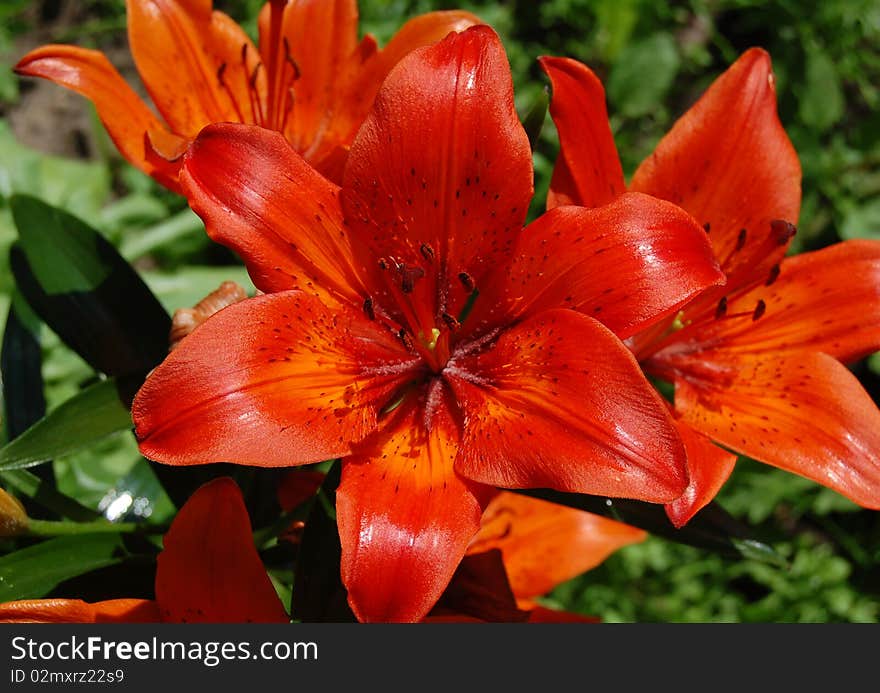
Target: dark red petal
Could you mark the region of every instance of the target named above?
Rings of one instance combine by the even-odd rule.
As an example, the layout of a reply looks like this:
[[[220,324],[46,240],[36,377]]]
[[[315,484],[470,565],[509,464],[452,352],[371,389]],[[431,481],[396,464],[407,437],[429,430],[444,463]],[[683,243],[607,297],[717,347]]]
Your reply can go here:
[[[731,359],[728,355],[715,360],[707,353],[702,376],[684,371],[676,382],[676,408],[684,422],[732,450],[813,480],[835,490],[864,507],[880,510],[880,411],[852,373],[832,357],[818,353],[794,352],[775,357]]]
[[[768,251],[764,241],[772,220],[799,221],[801,170],[797,155],[777,116],[775,87],[769,54],[754,47],[747,51],[713,83],[696,104],[682,116],[635,173],[630,188],[677,203],[703,224],[709,224],[713,248],[728,277],[728,288],[735,288],[770,267],[761,263]],[[782,258],[787,242],[779,244],[777,260]]]
[[[255,47],[245,32],[225,14],[212,11],[211,0],[129,0],[126,4],[129,42],[140,76],[156,107],[175,132],[193,138],[204,125],[214,122],[233,121],[256,122],[255,113],[250,106],[248,83],[259,58]],[[241,63],[244,49],[247,62]]]
[[[224,461],[259,466],[287,466],[325,460],[350,453],[352,444],[374,431],[377,412],[413,364],[398,341],[361,314],[347,309],[330,309],[302,292],[284,292],[248,299],[222,309],[186,337],[146,381],[134,400],[132,414],[142,453],[153,460],[182,465]]]
[[[137,623],[156,622],[160,620],[156,602],[139,599],[119,599],[90,603],[80,600],[52,598],[6,602],[0,605],[0,623]]]
[[[455,353],[444,371],[464,411],[466,423],[456,468],[466,478],[504,488],[545,487],[574,492],[634,498],[654,502],[668,502],[679,496],[687,486],[685,452],[663,400],[646,380],[633,356],[613,334],[593,319],[569,310],[554,310],[539,314],[502,333],[495,344],[481,353]]]
[[[426,268],[426,275],[418,284],[412,299],[428,306],[431,313],[457,315],[469,294],[457,279],[463,271],[480,287],[484,274],[509,255],[511,243],[521,230],[532,194],[532,162],[529,144],[514,107],[512,80],[504,49],[497,35],[488,26],[475,26],[461,33],[451,34],[438,44],[413,51],[392,70],[377,97],[373,109],[352,146],[344,178],[342,197],[347,222],[370,246],[376,257],[393,257],[406,265]],[[435,258],[429,267],[420,248],[427,246]]]
[[[156,600],[164,621],[175,622],[243,623],[248,622],[290,622],[286,612],[268,576],[254,544],[251,525],[240,490],[232,479],[224,476],[202,485],[180,509],[163,541],[164,549],[158,556],[156,578]]]
[[[500,549],[513,593],[518,598],[530,598],[545,594],[560,584],[597,566],[616,550],[627,545],[643,541],[648,536],[644,531],[604,517],[511,492],[502,492],[492,499],[483,515],[480,530],[468,547],[468,554],[479,553],[493,549]]]
[[[551,80],[552,90],[550,113],[559,134],[560,151],[551,182],[551,193],[548,197],[548,208],[568,204],[596,207],[606,204],[626,190],[622,169],[610,127],[602,84],[593,72],[583,64],[570,58],[540,57],[539,63]]]
[[[48,45],[32,51],[23,57],[15,67],[16,73],[23,76],[41,77],[73,90],[92,101],[103,124],[120,153],[132,164],[174,191],[178,191],[177,174],[179,163],[172,163],[150,155],[147,138],[149,133],[173,137],[111,64],[103,53],[72,46]]]
[[[458,431],[442,410],[434,417],[431,432],[425,431],[423,407],[406,403],[394,413],[384,432],[361,452],[345,462],[337,495],[337,518],[342,546],[342,579],[348,591],[350,606],[361,621],[405,622],[421,620],[433,606],[449,582],[479,524],[482,507],[475,494],[482,493],[478,485],[461,479],[453,470],[453,462],[458,446]]]
[[[696,513],[713,500],[734,469],[738,456],[715,445],[707,438],[683,422],[677,421],[677,430],[684,444],[687,455],[687,467],[690,481],[686,490],[678,499],[666,505],[666,512],[672,523],[677,527],[681,527],[691,520]]]
[[[670,203],[644,195],[633,193],[622,195],[608,205],[595,209],[570,206],[556,208],[544,214],[524,230],[509,268],[498,271],[505,276],[490,282],[475,306],[474,320],[480,320],[486,311],[492,311],[498,322],[505,323],[552,308],[565,307],[585,313],[598,320],[623,339],[675,313],[688,301],[708,287],[724,281],[704,232],[689,215]],[[505,293],[495,297],[496,285]]]
[[[880,241],[853,241],[835,244],[818,251],[799,254],[786,259],[758,287],[727,300],[727,318],[720,320],[708,320],[687,328],[673,338],[670,345],[655,356],[656,362],[674,361],[679,353],[708,345],[745,355],[776,354],[789,351],[804,350],[823,352],[846,362],[854,361],[880,349]]]
[[[192,145],[181,173],[181,183],[192,207],[205,221],[209,235],[242,256],[257,287],[268,292],[299,288],[331,300],[343,299],[358,305],[367,293],[359,279],[356,254],[342,220],[337,187],[312,169],[290,146],[280,134],[254,126],[221,124],[207,127]]]

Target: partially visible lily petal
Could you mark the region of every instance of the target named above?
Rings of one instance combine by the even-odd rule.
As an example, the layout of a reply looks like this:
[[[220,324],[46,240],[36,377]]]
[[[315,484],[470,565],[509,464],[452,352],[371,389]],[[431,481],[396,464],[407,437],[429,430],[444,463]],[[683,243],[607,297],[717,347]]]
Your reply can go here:
[[[154,601],[139,599],[119,599],[90,603],[81,600],[67,599],[38,599],[7,602],[0,605],[0,623],[144,623],[160,621],[157,605]]]
[[[489,27],[480,25],[450,36],[431,48],[415,50],[391,72],[377,96],[375,104],[352,145],[344,177],[342,200],[347,223],[371,248],[375,257],[393,258],[407,266],[433,265],[416,285],[412,303],[426,306],[425,324],[444,311],[457,316],[471,291],[463,288],[458,277],[464,272],[479,289],[484,274],[508,257],[513,242],[522,227],[532,193],[532,163],[530,145],[514,108],[512,78],[504,49],[497,35]]]
[[[510,492],[502,492],[491,501],[484,513],[479,533],[473,538],[467,553],[479,553],[495,548],[500,549],[514,595],[521,600],[546,594],[560,584],[597,566],[616,550],[627,545],[643,541],[648,536],[645,531],[601,516]]]
[[[480,319],[484,310],[491,309],[500,323],[561,306],[582,312],[600,321],[622,339],[676,313],[681,306],[708,287],[724,281],[704,232],[689,215],[670,203],[637,193],[627,193],[609,204],[593,210],[572,206],[558,207],[544,214],[524,230],[509,268],[501,268],[507,276],[488,282],[490,292],[497,286],[506,288],[506,296],[482,295],[475,307],[474,319]]]
[[[608,203],[626,190],[623,172],[609,123],[604,89],[600,81],[588,67],[571,58],[541,57],[538,62],[551,80],[552,96],[550,107],[551,116],[559,134],[560,153],[555,166],[548,196],[548,208],[570,204],[588,207],[597,207]]]
[[[360,621],[409,622],[421,620],[433,606],[449,582],[479,524],[482,508],[477,497],[482,491],[478,485],[460,478],[452,468],[458,445],[458,432],[442,404],[433,418],[430,433],[425,428],[423,409],[413,403],[406,403],[392,413],[382,433],[367,444],[361,452],[345,460],[337,493],[337,519],[342,547],[342,580],[347,589],[351,608]]]
[[[361,314],[343,307],[334,311],[302,292],[283,292],[250,298],[223,309],[192,331],[148,378],[133,401],[132,414],[142,453],[151,459],[172,464],[198,464],[223,461],[260,466],[286,466],[314,462],[350,454],[353,445],[374,430],[377,412],[413,364],[399,342]]]
[[[367,294],[356,268],[355,251],[341,216],[337,187],[318,174],[278,133],[254,126],[233,124],[219,124],[206,127],[191,147],[181,173],[181,181],[193,209],[204,219],[209,236],[234,250],[244,259],[256,287],[267,292],[299,288],[330,301],[343,299],[356,304]]]
[[[249,82],[259,60],[256,48],[245,32],[225,14],[212,11],[211,0],[126,0],[129,45],[143,83],[160,113],[176,134],[192,138],[206,125],[213,122],[253,120],[255,115],[249,94]]]
[[[733,471],[738,456],[715,445],[706,437],[681,421],[677,421],[677,430],[685,446],[689,479],[689,485],[681,497],[666,505],[666,513],[673,525],[679,528],[685,525],[704,507],[713,500]]]
[[[727,316],[739,314],[743,317],[706,322],[699,327],[699,343],[744,354],[779,353],[800,349],[823,352],[846,362],[852,362],[880,349],[880,241],[854,240],[835,244],[817,251],[798,254],[784,260],[771,277],[754,289],[739,295],[727,303]],[[678,345],[677,349],[686,349],[688,345]]]
[[[173,137],[101,52],[65,45],[47,45],[30,52],[22,58],[14,68],[18,75],[44,78],[73,90],[91,100],[95,105],[98,115],[118,150],[131,164],[173,190],[178,191],[177,174],[180,165],[151,155],[146,133],[155,132],[158,136]]]
[[[769,54],[754,47],[747,51],[715,81],[693,107],[683,115],[634,174],[630,189],[647,193],[680,205],[708,228],[714,250],[728,278],[728,288],[735,288],[755,274],[755,266],[766,256],[765,237],[775,219],[797,224],[801,195],[801,169],[797,155],[777,116],[775,87]],[[783,252],[789,238],[784,239],[779,257]]]
[[[687,485],[685,452],[663,400],[645,378],[633,356],[609,330],[593,319],[570,310],[558,309],[541,313],[502,333],[495,344],[481,353],[453,355],[445,371],[468,420],[455,469],[468,478],[502,488],[553,488],[565,491],[633,498],[653,502],[670,502],[680,495]]]
[[[158,557],[156,580],[156,600],[164,622],[240,623],[249,622],[290,622],[287,614],[270,580],[254,545],[251,525],[240,490],[233,480],[223,476],[200,487],[181,508],[164,538],[164,548]]]
[[[706,357],[707,362],[727,365],[726,373],[713,369],[712,379],[701,379],[693,369],[676,381],[675,406],[683,421],[730,449],[813,480],[835,490],[866,508],[880,509],[880,411],[852,373],[831,356],[819,353],[795,352],[773,357]]]

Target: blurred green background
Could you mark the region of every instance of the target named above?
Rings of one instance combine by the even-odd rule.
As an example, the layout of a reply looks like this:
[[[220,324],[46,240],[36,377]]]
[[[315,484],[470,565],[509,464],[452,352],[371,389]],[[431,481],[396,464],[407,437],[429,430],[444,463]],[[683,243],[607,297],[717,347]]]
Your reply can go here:
[[[462,7],[475,12],[496,29],[505,41],[514,75],[519,113],[524,117],[547,85],[534,59],[541,55],[568,55],[589,64],[606,84],[611,124],[628,175],[701,91],[746,48],[759,45],[770,51],[777,79],[780,117],[799,154],[804,169],[804,200],[793,252],[815,249],[847,238],[880,238],[880,5],[876,0],[788,1],[715,0],[663,3],[646,0],[549,0],[542,2],[440,2],[425,0],[361,0],[361,27],[384,43],[409,16],[429,10]],[[5,316],[13,285],[6,255],[17,234],[6,202],[10,193],[25,192],[72,212],[96,228],[132,262],[169,311],[191,305],[228,277],[251,286],[231,252],[210,243],[183,199],[170,194],[120,159],[86,100],[51,84],[17,78],[9,68],[25,51],[51,41],[101,48],[132,83],[138,84],[126,43],[124,3],[119,0],[42,1],[6,0],[0,6],[0,315]],[[718,501],[787,559],[784,568],[745,560],[735,561],[655,537],[616,553],[601,567],[558,588],[545,603],[614,621],[880,622],[880,517],[807,480],[742,459]],[[59,489],[106,513],[120,495],[121,479],[136,480],[142,502],[125,505],[124,514],[166,518],[174,511],[129,435],[123,432],[91,449],[54,461]],[[41,332],[47,404],[51,410],[95,376],[93,370],[44,327]],[[548,117],[535,150],[536,194],[532,217],[540,212],[559,143]],[[231,0],[214,3],[253,31],[260,0]],[[880,400],[880,362],[876,354],[853,368],[876,402]]]

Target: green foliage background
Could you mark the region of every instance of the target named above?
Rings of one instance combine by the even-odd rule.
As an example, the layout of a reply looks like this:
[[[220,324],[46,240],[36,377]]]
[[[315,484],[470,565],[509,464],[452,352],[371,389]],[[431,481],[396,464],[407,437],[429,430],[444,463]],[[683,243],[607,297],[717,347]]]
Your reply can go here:
[[[427,0],[361,0],[362,28],[385,42],[406,18],[431,9],[468,8],[494,26],[505,42],[513,71],[519,112],[524,117],[547,84],[534,59],[541,55],[567,55],[589,64],[606,83],[611,124],[628,175],[701,91],[746,48],[760,45],[771,53],[776,74],[780,116],[799,154],[804,169],[804,202],[793,252],[815,249],[847,238],[880,238],[880,2],[873,0],[798,1],[700,0],[660,3],[649,0],[566,0],[450,3]],[[785,566],[732,560],[655,537],[617,552],[604,565],[558,588],[545,601],[550,605],[597,616],[606,621],[665,621],[880,622],[880,517],[807,480],[742,459],[718,501],[788,560]],[[200,222],[184,203],[120,160],[93,115],[90,144],[76,159],[22,145],[9,123],[33,85],[19,80],[8,70],[24,50],[49,41],[118,49],[125,46],[124,2],[113,0],[88,0],[78,3],[9,1],[0,6],[0,315],[5,315],[13,285],[5,256],[16,233],[6,202],[13,192],[29,193],[73,212],[101,231],[138,269],[168,310],[191,305],[228,277],[250,286],[232,255],[207,241]],[[90,507],[104,510],[126,489],[137,489],[141,520],[165,521],[175,510],[126,432],[89,449],[54,461],[59,488]],[[91,369],[45,328],[41,329],[48,408],[57,406],[95,377]],[[536,194],[532,216],[540,212],[559,143],[548,117],[535,152]],[[231,0],[215,3],[253,31],[260,0]],[[853,368],[875,400],[880,399],[880,360],[876,355]]]

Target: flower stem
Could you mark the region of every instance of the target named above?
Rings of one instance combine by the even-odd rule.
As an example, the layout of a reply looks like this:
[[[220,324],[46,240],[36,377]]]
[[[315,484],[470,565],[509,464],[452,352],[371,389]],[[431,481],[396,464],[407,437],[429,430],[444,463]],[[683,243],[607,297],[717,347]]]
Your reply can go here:
[[[100,520],[84,522],[62,521],[53,521],[29,519],[27,533],[34,536],[60,536],[96,533],[131,533],[135,532],[148,533],[164,533],[168,528],[160,525],[151,525],[129,522],[116,523]]]

